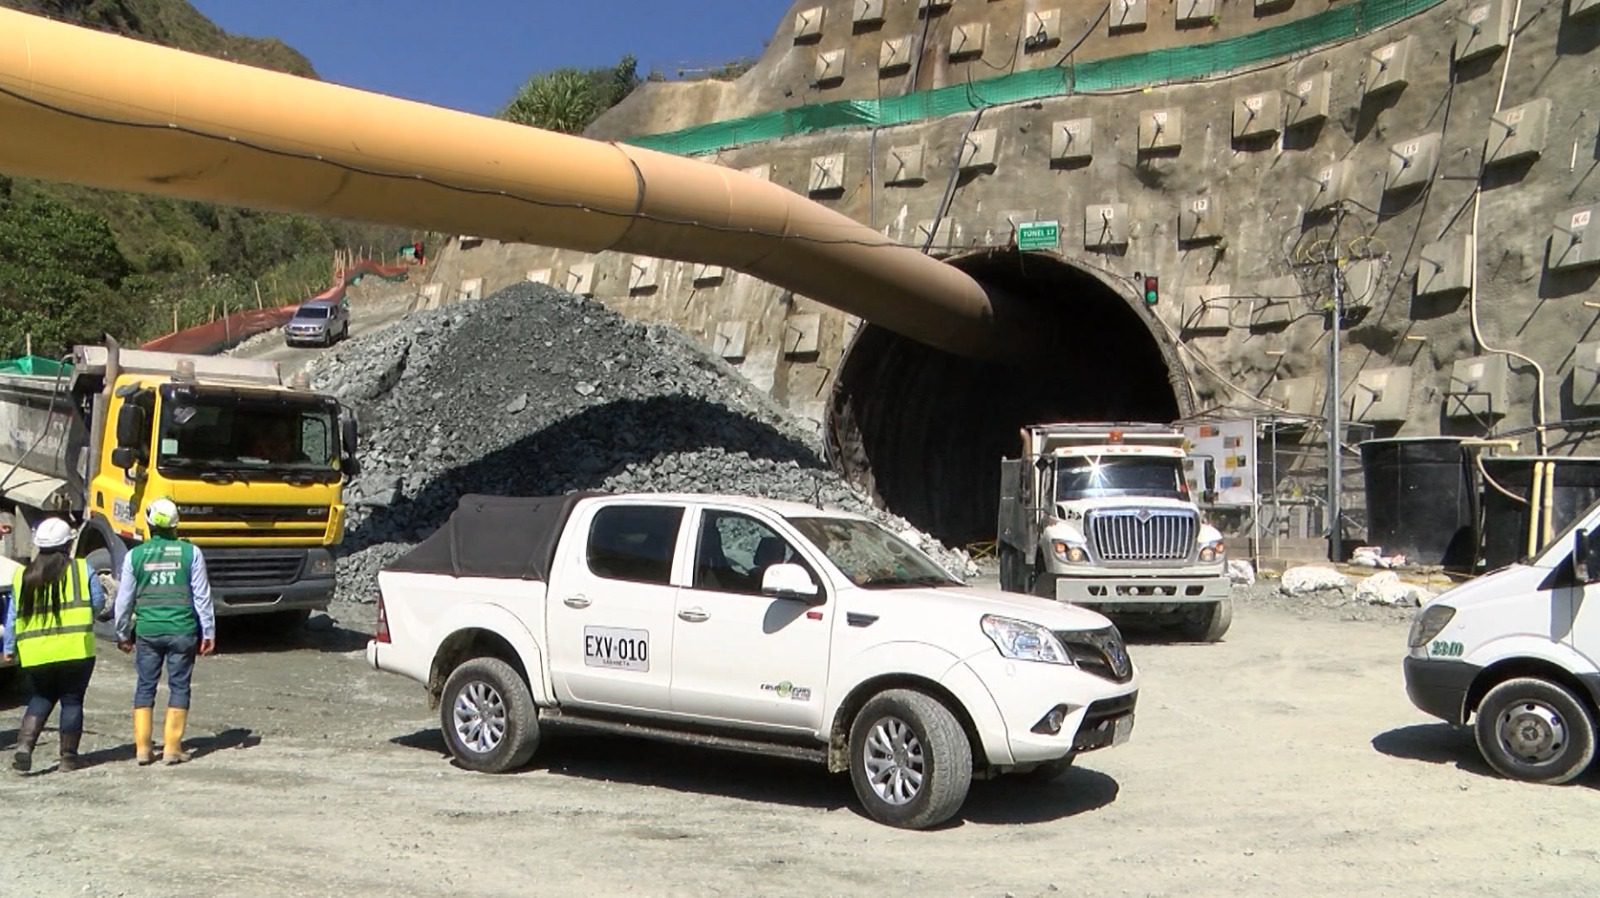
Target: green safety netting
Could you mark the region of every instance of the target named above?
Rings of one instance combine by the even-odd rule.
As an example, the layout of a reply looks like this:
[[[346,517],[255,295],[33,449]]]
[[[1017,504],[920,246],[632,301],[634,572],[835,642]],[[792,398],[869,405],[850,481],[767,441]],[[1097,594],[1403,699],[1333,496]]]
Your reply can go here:
[[[53,377],[71,373],[71,366],[46,357],[32,356],[25,356],[11,359],[0,360],[0,374],[17,375],[35,375]]]
[[[1112,91],[1196,79],[1250,67],[1356,37],[1430,9],[1443,0],[1352,0],[1332,9],[1296,21],[1219,41],[1033,70],[893,98],[829,102],[723,121],[671,132],[627,138],[626,143],[679,155],[710,154],[729,147],[848,127],[888,127],[980,109],[989,106],[1072,94]]]

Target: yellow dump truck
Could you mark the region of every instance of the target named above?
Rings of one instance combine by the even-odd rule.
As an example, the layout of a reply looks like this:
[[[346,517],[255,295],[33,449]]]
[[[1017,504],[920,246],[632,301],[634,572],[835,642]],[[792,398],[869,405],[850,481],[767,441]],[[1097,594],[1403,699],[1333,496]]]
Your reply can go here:
[[[68,364],[52,372],[0,374],[0,522],[11,525],[0,552],[23,561],[31,554],[30,530],[46,515],[58,515],[82,526],[75,550],[98,573],[114,579],[124,554],[148,535],[143,513],[148,502],[167,496],[180,507],[179,535],[204,548],[218,615],[271,614],[261,622],[289,626],[329,603],[335,588],[335,564],[331,549],[343,538],[343,482],[355,472],[355,425],[335,398],[283,380],[275,363],[119,349],[114,345],[76,347]]]

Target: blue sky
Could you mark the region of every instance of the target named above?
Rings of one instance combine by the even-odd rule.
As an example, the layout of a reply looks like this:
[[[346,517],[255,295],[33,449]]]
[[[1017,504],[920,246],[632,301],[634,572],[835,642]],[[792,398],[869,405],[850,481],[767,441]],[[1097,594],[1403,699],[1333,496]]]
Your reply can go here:
[[[680,68],[714,66],[739,57],[758,55],[789,7],[788,0],[483,0],[460,4],[406,0],[190,0],[196,8],[227,31],[245,35],[278,37],[305,55],[325,80],[482,114],[496,113],[531,74],[561,67],[589,68],[614,65],[625,53],[637,56],[641,76],[654,68],[673,78]]]

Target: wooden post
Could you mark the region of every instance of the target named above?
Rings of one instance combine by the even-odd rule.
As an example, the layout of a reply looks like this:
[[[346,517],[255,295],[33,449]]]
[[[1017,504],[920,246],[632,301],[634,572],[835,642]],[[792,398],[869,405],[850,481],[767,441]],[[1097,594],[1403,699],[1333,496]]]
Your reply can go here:
[[[173,333],[176,333],[179,329],[179,304],[174,303],[172,311],[173,323]]]
[[[253,283],[259,311],[264,308],[264,304],[261,290],[259,284],[259,280],[254,280]]]
[[[33,354],[32,339],[31,330],[25,334],[25,350],[24,355],[31,357]]]

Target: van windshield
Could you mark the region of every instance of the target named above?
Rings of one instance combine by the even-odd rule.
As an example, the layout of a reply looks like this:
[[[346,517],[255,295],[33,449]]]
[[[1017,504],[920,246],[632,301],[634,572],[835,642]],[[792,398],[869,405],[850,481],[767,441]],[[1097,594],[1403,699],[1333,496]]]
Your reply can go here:
[[[1187,487],[1180,459],[1161,457],[1115,457],[1097,456],[1061,458],[1057,461],[1057,501],[1104,497],[1141,496],[1181,499],[1187,499]]]

